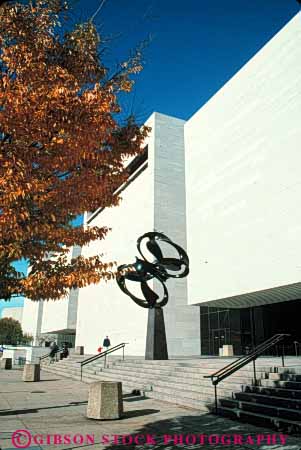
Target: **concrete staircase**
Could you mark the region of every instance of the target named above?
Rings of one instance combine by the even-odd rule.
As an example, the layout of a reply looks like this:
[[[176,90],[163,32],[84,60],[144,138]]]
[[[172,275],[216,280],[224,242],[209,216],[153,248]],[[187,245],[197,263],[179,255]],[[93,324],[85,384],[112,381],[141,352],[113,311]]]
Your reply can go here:
[[[287,368],[276,367],[269,372],[267,378],[259,379],[256,386],[249,384],[244,384],[239,392],[235,392],[232,399],[221,398],[219,403],[218,413],[229,418],[236,419],[262,426],[271,427],[283,432],[301,434],[301,366],[296,366]]]
[[[97,381],[122,381],[124,391],[140,390],[144,394],[149,397],[208,412],[212,409],[214,402],[214,389],[209,379],[205,379],[203,375],[209,375],[230,363],[234,359],[218,358],[209,358],[188,360],[148,361],[132,357],[122,361],[119,356],[110,355],[106,369],[102,359],[83,367],[83,381],[89,383]],[[232,399],[233,392],[240,390],[242,385],[248,385],[252,384],[253,369],[252,365],[248,365],[225,380],[218,388],[219,398]],[[68,358],[50,365],[43,364],[43,369],[67,377],[80,380],[80,362],[87,358],[87,354],[83,357],[72,355]],[[265,379],[272,366],[273,362],[263,358],[257,363],[258,371],[258,378]]]

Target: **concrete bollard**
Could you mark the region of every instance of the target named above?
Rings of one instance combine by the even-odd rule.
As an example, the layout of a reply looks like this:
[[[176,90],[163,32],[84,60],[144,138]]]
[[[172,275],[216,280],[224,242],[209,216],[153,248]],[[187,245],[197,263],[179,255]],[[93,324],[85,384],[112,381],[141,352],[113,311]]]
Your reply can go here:
[[[233,347],[233,345],[223,345],[222,350],[223,348],[223,356],[230,357],[234,356]]]
[[[87,410],[87,417],[92,419],[105,420],[119,419],[122,417],[123,413],[122,386],[122,382],[115,382],[101,381],[90,384],[88,403]]]
[[[33,364],[29,363],[24,365],[23,376],[23,381],[26,382],[35,382],[40,381],[40,364]]]
[[[280,373],[274,373],[270,372],[268,376],[269,379],[275,381],[280,381],[281,379],[282,378]]]
[[[84,347],[82,346],[77,346],[73,348],[70,348],[69,350],[69,354],[72,355],[84,355]]]
[[[75,349],[75,354],[80,355],[84,355],[84,346],[76,346]]]
[[[0,368],[3,369],[8,370],[12,369],[12,358],[1,358],[0,363]]]

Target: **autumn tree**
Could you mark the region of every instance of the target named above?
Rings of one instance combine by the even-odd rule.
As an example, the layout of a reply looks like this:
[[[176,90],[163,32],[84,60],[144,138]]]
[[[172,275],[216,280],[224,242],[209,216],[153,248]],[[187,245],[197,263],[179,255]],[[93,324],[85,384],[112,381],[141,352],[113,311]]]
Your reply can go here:
[[[0,9],[0,263],[0,298],[9,299],[16,295],[24,295],[34,300],[47,299],[58,299],[66,295],[70,289],[109,279],[114,276],[113,264],[104,262],[99,254],[89,258],[78,257],[69,261],[70,248],[75,245],[83,246],[97,239],[104,239],[108,231],[107,227],[73,227],[72,222],[77,216],[97,208],[117,206],[121,200],[115,191],[126,179],[125,160],[142,151],[143,142],[149,130],[145,127],[139,127],[131,118],[121,124],[118,118],[121,111],[119,101],[120,93],[131,91],[133,83],[132,76],[141,70],[140,52],[136,51],[127,61],[121,63],[113,75],[105,66],[101,57],[102,39],[91,20],[71,27],[68,23],[68,3],[57,0],[37,0],[33,3],[4,3]],[[32,270],[27,277],[14,270],[13,263],[23,258],[28,261]]]

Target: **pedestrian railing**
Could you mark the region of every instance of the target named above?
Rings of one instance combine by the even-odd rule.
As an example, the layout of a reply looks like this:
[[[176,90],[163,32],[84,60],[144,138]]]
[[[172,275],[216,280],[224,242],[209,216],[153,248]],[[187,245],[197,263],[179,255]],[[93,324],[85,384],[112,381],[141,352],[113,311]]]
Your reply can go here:
[[[55,355],[57,355],[59,353],[63,350],[62,348],[58,348],[53,354],[51,351],[51,350],[46,354],[41,356],[40,358],[39,356],[39,361],[41,364],[41,361],[54,356]]]
[[[285,348],[283,343],[284,339],[290,336],[289,334],[277,334],[272,337],[253,349],[251,352],[227,365],[223,368],[213,374],[204,376],[204,378],[210,378],[214,387],[215,397],[215,412],[218,413],[218,406],[217,385],[222,381],[249,363],[253,362],[254,384],[255,386],[257,383],[256,364],[256,360],[259,356],[263,355],[266,351],[276,346],[279,346],[280,341],[282,343],[281,347],[282,351],[281,350],[282,365],[284,368],[285,364]]]
[[[83,367],[98,360],[99,359],[104,358],[104,367],[106,367],[107,363],[107,355],[108,355],[122,349],[122,358],[124,361],[124,355],[125,355],[124,351],[125,347],[129,343],[121,343],[111,348],[110,348],[104,352],[102,352],[98,354],[88,358],[80,362],[81,370],[81,375],[80,379],[82,380],[83,371]]]

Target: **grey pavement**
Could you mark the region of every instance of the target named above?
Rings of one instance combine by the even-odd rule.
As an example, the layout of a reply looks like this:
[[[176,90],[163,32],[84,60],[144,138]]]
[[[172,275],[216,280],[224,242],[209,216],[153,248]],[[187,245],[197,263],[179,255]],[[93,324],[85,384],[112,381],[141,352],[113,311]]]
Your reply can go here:
[[[301,437],[285,436],[285,444],[280,442],[280,434],[274,431],[237,422],[168,403],[124,393],[124,416],[121,420],[107,421],[94,421],[86,418],[86,411],[89,385],[78,381],[67,379],[42,371],[40,382],[23,382],[21,370],[0,370],[0,449],[5,450],[27,445],[27,449],[60,450],[74,449],[87,450],[148,450],[177,449],[194,450],[198,449],[225,450],[269,450],[301,450]],[[28,440],[28,433],[36,437],[36,442]],[[268,435],[273,435],[276,443],[268,442]],[[24,438],[15,433],[18,429],[23,431]],[[59,441],[59,434],[64,436],[65,443]],[[256,443],[257,439],[262,439],[261,445]],[[206,435],[202,444],[201,435]],[[232,444],[227,443],[230,435]],[[224,444],[220,443],[223,435]],[[233,443],[235,434],[237,442]],[[214,436],[208,441],[210,434]],[[149,443],[145,443],[148,435]]]

